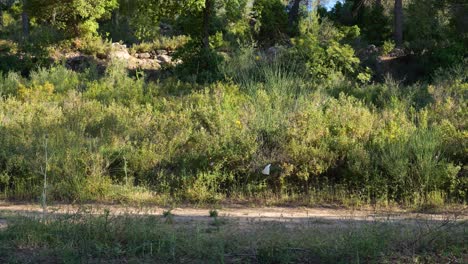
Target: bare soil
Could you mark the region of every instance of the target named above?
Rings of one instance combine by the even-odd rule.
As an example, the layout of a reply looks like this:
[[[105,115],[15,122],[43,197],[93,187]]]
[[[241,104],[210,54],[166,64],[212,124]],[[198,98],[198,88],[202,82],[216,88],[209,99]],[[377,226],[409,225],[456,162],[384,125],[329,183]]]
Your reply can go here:
[[[359,223],[382,221],[389,222],[402,222],[406,223],[426,221],[437,222],[450,220],[451,221],[468,221],[468,207],[464,206],[455,211],[444,213],[416,213],[395,209],[387,211],[379,210],[361,210],[318,208],[294,207],[265,207],[253,208],[245,207],[231,206],[217,209],[219,219],[237,222],[241,224],[245,224],[263,222],[276,222],[288,225],[315,223],[321,223],[329,225],[339,225],[350,222]],[[123,215],[142,216],[147,215],[162,216],[164,212],[170,211],[171,216],[177,223],[188,223],[207,222],[213,220],[209,213],[210,209],[203,208],[183,207],[170,209],[154,206],[145,206],[141,207],[114,205],[97,204],[75,205],[62,204],[47,207],[47,214],[65,214],[86,213],[99,215],[108,212],[112,215]],[[39,205],[29,204],[20,204],[4,203],[0,202],[0,228],[5,228],[7,224],[6,221],[1,219],[1,213],[17,214],[22,215],[33,215],[42,214],[43,210]]]

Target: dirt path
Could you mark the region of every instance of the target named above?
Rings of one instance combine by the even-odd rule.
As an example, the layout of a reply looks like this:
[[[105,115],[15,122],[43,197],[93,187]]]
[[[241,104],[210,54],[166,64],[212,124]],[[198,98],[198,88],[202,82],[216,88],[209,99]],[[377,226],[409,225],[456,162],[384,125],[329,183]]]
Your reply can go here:
[[[317,222],[319,221],[332,223],[343,222],[373,222],[377,221],[396,222],[431,221],[437,222],[447,220],[465,221],[468,220],[468,208],[461,208],[458,213],[434,214],[424,214],[399,211],[387,211],[357,210],[339,209],[317,208],[306,208],[298,207],[294,208],[284,207],[263,207],[257,208],[235,207],[227,207],[218,210],[218,217],[229,220],[234,220],[238,222],[271,222],[304,223]],[[91,205],[64,205],[48,206],[47,213],[66,214],[83,213],[102,214],[108,210],[111,215],[157,215],[161,216],[167,209],[159,207],[129,207],[113,205],[93,204]],[[175,208],[170,211],[176,221],[186,222],[210,221],[209,209],[189,208]],[[21,214],[37,214],[42,213],[42,209],[39,205],[25,204],[18,204],[0,203],[0,213]]]

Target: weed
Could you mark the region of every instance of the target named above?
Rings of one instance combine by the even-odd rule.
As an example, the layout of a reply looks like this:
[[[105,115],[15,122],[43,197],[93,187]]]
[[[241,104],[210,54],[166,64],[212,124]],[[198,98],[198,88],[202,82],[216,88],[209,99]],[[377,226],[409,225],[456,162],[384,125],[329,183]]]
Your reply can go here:
[[[209,216],[213,218],[217,218],[218,216],[218,211],[215,209],[213,209],[209,211]]]

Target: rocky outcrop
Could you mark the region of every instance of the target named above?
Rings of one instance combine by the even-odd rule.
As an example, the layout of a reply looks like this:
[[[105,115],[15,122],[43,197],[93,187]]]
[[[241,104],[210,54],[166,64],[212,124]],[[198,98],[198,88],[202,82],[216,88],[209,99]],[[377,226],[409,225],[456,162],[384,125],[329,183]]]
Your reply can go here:
[[[123,45],[118,43],[114,43],[113,42],[111,51],[108,55],[109,58],[112,59],[129,60],[131,57],[127,48],[126,45]]]
[[[149,53],[139,53],[135,54],[135,57],[139,59],[151,59],[152,57],[153,56]]]
[[[67,67],[74,70],[81,71],[87,68],[92,64],[105,68],[109,63],[111,61],[117,60],[126,63],[129,70],[139,70],[158,71],[165,67],[169,67],[174,66],[181,62],[172,59],[171,52],[164,50],[157,50],[149,52],[144,52],[132,54],[130,52],[126,45],[118,43],[113,43],[108,53],[94,56],[84,54],[80,52],[69,52],[56,57],[56,60],[60,60],[65,59]]]
[[[120,59],[126,61],[128,64],[128,68],[133,70],[137,69],[152,70],[158,70],[162,68],[162,66],[167,67],[174,66],[175,63],[170,55],[169,51],[163,50],[159,50],[148,52],[137,53],[133,55],[130,54],[126,46],[116,43],[112,44],[113,49],[110,53],[110,59]]]
[[[160,64],[165,65],[171,65],[172,63],[172,57],[171,57],[168,55],[158,55],[157,58],[157,60]]]

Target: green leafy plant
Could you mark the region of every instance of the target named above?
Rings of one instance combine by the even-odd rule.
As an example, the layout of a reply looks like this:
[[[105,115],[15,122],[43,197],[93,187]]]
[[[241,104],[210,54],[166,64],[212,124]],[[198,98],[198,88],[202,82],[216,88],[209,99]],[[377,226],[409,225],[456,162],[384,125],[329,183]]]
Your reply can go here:
[[[209,216],[213,218],[217,218],[218,216],[218,211],[215,209],[213,209],[209,211]]]
[[[394,51],[395,45],[394,41],[390,41],[392,40],[388,41],[384,41],[384,42],[381,48],[381,55],[388,55],[393,49]]]

